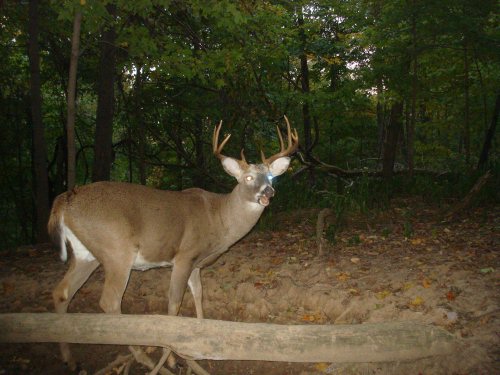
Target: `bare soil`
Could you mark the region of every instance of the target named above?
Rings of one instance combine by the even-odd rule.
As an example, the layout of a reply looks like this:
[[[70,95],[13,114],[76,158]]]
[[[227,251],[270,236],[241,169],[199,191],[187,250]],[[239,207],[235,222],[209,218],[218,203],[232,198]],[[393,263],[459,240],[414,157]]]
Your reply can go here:
[[[290,324],[356,324],[390,321],[414,321],[442,327],[455,335],[460,345],[452,355],[395,363],[285,363],[246,361],[200,361],[201,365],[212,374],[301,374],[500,374],[499,286],[500,282],[500,207],[479,208],[450,223],[441,222],[441,211],[416,200],[399,200],[386,210],[374,213],[351,215],[333,243],[326,245],[326,256],[318,257],[315,237],[317,209],[277,216],[280,229],[273,231],[255,231],[234,246],[215,263],[202,271],[205,316],[212,319]],[[18,248],[5,255],[0,263],[0,312],[53,312],[51,291],[63,276],[68,266],[60,262],[56,249],[48,246]],[[0,374],[65,374],[70,373],[60,360],[57,344],[0,344]],[[144,272],[133,271],[122,305],[123,312],[130,314],[161,314],[166,312],[170,269],[156,269]],[[105,366],[119,355],[128,353],[127,346],[72,345],[73,354],[83,370],[90,374]],[[99,268],[77,294],[70,307],[70,312],[100,312],[98,304],[104,274]],[[191,294],[186,293],[181,311],[182,316],[195,316]],[[131,374],[144,374],[148,370],[134,363]],[[187,373],[181,367],[176,373]],[[153,357],[161,355],[158,349]]]

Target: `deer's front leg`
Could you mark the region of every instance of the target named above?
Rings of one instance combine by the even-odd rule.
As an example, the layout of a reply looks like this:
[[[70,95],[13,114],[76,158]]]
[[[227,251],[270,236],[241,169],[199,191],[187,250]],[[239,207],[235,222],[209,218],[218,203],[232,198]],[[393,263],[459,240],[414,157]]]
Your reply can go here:
[[[188,280],[191,274],[193,268],[193,264],[190,260],[189,262],[184,261],[175,262],[172,272],[170,283],[169,292],[168,311],[168,315],[178,315],[179,311],[182,301],[187,285]]]
[[[197,318],[203,319],[202,298],[202,287],[200,273],[200,268],[197,267],[193,269],[190,276],[188,281],[188,285],[190,289],[193,296],[196,310]]]

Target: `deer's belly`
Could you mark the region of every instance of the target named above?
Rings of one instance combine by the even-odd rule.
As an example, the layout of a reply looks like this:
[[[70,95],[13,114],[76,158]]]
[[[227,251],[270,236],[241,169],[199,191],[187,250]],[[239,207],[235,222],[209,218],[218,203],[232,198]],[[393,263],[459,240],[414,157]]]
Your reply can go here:
[[[163,267],[168,267],[173,265],[173,263],[171,262],[166,261],[156,262],[152,262],[145,259],[142,255],[143,254],[138,253],[136,257],[132,269],[137,270],[144,271],[152,268]]]

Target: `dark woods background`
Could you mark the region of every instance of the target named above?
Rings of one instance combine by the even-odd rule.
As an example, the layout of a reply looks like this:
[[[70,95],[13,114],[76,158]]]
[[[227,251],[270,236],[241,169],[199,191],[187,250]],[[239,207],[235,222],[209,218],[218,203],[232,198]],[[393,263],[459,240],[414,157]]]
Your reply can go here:
[[[262,147],[268,154],[279,147],[274,126],[282,126],[285,113],[300,133],[301,148],[290,173],[279,178],[279,190],[267,217],[278,211],[306,207],[332,207],[340,213],[346,208],[364,210],[383,207],[395,195],[418,195],[439,205],[461,200],[485,170],[492,169],[493,176],[474,204],[487,204],[498,198],[498,138],[495,133],[500,107],[500,77],[498,7],[496,0],[364,0],[354,1],[328,0],[310,1],[212,0],[62,1],[27,0],[1,2],[0,9],[0,231],[1,249],[46,239],[45,226],[52,199],[67,189],[68,173],[75,172],[76,185],[107,179],[137,182],[164,189],[180,189],[195,186],[225,193],[234,184],[211,155],[211,131],[220,118],[224,120],[224,131],[234,134],[225,153],[236,156],[244,146],[248,160],[257,161]],[[68,87],[74,20],[81,16],[77,70],[74,149],[67,146]],[[76,165],[67,164],[68,151],[75,154]]]

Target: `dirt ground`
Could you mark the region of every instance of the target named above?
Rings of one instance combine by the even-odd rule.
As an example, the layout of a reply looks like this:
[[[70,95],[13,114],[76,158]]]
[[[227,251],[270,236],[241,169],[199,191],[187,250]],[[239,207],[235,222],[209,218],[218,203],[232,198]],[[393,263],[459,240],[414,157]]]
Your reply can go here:
[[[255,231],[234,246],[215,263],[202,271],[205,316],[212,319],[252,322],[268,322],[284,324],[355,324],[391,321],[412,321],[440,326],[452,333],[460,344],[452,355],[395,363],[287,363],[244,361],[200,361],[201,365],[212,374],[269,374],[273,375],[354,374],[500,374],[500,327],[499,323],[500,285],[500,206],[477,209],[450,223],[440,222],[440,210],[416,200],[398,200],[387,210],[349,216],[343,228],[336,236],[336,242],[326,245],[326,256],[318,257],[315,236],[317,209],[275,217],[281,223],[276,231]],[[64,275],[67,265],[61,263],[56,250],[48,246],[18,248],[5,255],[0,263],[0,312],[52,312],[51,290]],[[60,361],[57,344],[2,344],[0,348],[0,374],[65,374],[70,373]],[[125,314],[161,314],[167,311],[166,293],[169,283],[170,269],[156,269],[144,272],[133,271],[121,306]],[[72,345],[73,354],[84,370],[91,375],[121,354],[129,353],[126,346]],[[99,268],[77,294],[70,307],[70,312],[100,312],[98,305],[103,277],[103,271]],[[181,311],[182,316],[195,316],[191,294],[186,293]],[[144,374],[148,370],[134,363],[130,374]],[[182,368],[176,372],[186,374],[186,369]],[[159,350],[151,356],[160,356]]]

